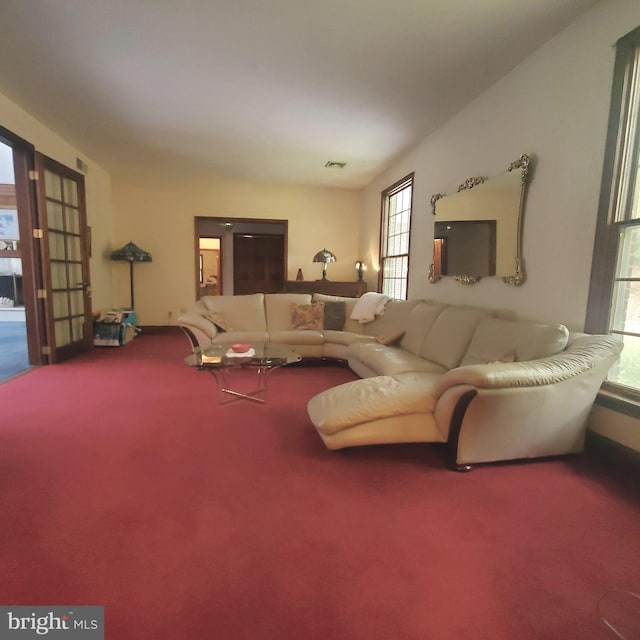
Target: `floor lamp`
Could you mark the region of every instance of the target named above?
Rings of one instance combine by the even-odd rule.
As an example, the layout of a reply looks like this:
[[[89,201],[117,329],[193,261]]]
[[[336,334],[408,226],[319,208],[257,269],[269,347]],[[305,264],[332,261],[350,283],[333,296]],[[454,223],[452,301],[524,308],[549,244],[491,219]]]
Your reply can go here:
[[[111,254],[111,261],[125,261],[129,262],[130,272],[130,291],[131,309],[135,311],[134,302],[134,288],[133,265],[136,262],[152,262],[152,255],[143,250],[132,242],[129,242],[121,248],[113,251]]]

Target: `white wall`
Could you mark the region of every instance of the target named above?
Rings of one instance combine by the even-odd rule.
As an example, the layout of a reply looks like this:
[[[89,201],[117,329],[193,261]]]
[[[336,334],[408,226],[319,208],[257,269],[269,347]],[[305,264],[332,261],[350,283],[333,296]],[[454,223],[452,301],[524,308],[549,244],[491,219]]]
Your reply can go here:
[[[361,252],[371,256],[377,253],[380,191],[411,171],[415,171],[415,181],[409,298],[423,297],[451,303],[464,303],[514,311],[519,317],[566,324],[571,330],[583,330],[585,317],[611,89],[615,42],[640,24],[640,3],[636,0],[604,0],[558,35],[451,119],[365,189],[363,199]],[[447,278],[432,286],[426,278],[432,254],[433,220],[428,200],[434,192],[452,193],[465,178],[479,175],[492,176],[503,172],[523,152],[537,158],[530,185],[524,224],[524,255],[528,280],[519,288],[503,284],[499,279],[484,279],[474,286],[465,286]],[[593,429],[637,449],[640,422],[599,407],[592,421]],[[473,73],[473,64],[470,60],[469,73]]]
[[[288,279],[295,279],[298,268],[302,268],[306,280],[313,280],[321,277],[321,265],[312,263],[313,254],[325,247],[335,253],[338,261],[329,265],[329,279],[336,280],[356,280],[354,264],[358,258],[359,234],[360,192],[354,190],[253,183],[218,177],[168,180],[138,177],[134,180],[113,176],[113,187],[115,246],[120,246],[131,240],[153,255],[153,263],[135,265],[135,295],[136,309],[141,325],[167,325],[170,312],[172,323],[181,312],[194,305],[196,293],[194,218],[200,216],[288,220]],[[128,268],[122,265],[113,271],[116,305],[127,305],[129,298]]]
[[[640,24],[640,3],[635,0],[609,0],[599,4],[476,99],[365,189],[362,219],[362,252],[377,254],[380,191],[411,171],[415,171],[415,182],[409,296],[431,298],[454,303],[467,303],[514,310],[522,317],[566,323],[573,330],[583,329],[584,323],[610,97],[614,52],[613,46],[617,39]],[[485,279],[470,288],[447,278],[432,286],[426,278],[432,254],[433,220],[428,199],[435,192],[452,193],[465,178],[478,175],[493,176],[501,173],[524,152],[537,158],[528,195],[524,224],[524,255],[528,280],[521,288],[504,285],[499,279]],[[469,74],[474,72],[470,61]]]
[[[600,406],[595,406],[592,411],[589,422],[589,427],[593,431],[618,442],[629,448],[640,451],[640,421],[632,417],[615,412],[607,408]]]
[[[0,93],[0,125],[33,144],[38,151],[73,169],[76,167],[76,158],[80,157],[88,164],[88,170],[85,176],[85,182],[88,224],[92,227],[92,244],[93,250],[90,264],[93,298],[92,305],[93,309],[110,308],[113,304],[111,293],[111,263],[105,259],[105,255],[111,245],[111,177],[107,172],[55,133],[46,127],[17,105]]]

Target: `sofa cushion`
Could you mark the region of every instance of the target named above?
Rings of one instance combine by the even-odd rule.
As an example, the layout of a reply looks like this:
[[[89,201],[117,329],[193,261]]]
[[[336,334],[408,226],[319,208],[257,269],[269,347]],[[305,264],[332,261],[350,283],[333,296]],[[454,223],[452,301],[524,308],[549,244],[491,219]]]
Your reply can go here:
[[[426,335],[419,352],[420,356],[443,366],[448,370],[452,369],[458,366],[470,343],[477,327],[481,320],[489,316],[491,312],[485,309],[463,306],[447,306],[441,312]]]
[[[220,313],[235,331],[266,331],[266,326],[264,306],[264,293],[255,293],[257,294],[241,295],[204,296],[201,300],[208,311]]]
[[[269,334],[265,331],[234,331],[230,332],[220,332],[213,338],[212,343],[217,344],[249,343],[253,345],[260,343],[264,343],[269,341]]]
[[[395,329],[397,330],[392,330],[383,334],[376,336],[376,341],[383,345],[390,345],[398,341],[403,337],[405,333],[405,329]]]
[[[560,352],[566,347],[569,335],[568,329],[562,324],[551,325],[514,321],[497,318],[485,318],[479,323],[472,340],[460,364],[464,365],[483,364],[499,361],[508,362],[508,357],[513,356],[513,360],[521,362],[550,356]]]
[[[293,330],[313,330],[318,331],[323,328],[324,312],[324,302],[316,302],[303,305],[291,304],[291,321],[290,328]]]
[[[437,364],[424,359],[400,347],[383,345],[373,341],[371,342],[355,342],[348,347],[348,354],[349,360],[357,360],[366,366],[369,370],[373,371],[378,375],[393,375],[413,371],[442,373],[447,372],[445,368]]]
[[[207,311],[202,314],[202,316],[216,326],[219,330],[224,331],[233,331],[234,327],[222,313],[213,311]]]
[[[312,398],[307,407],[310,418],[319,431],[326,435],[334,433],[372,420],[416,413],[428,414],[433,412],[435,405],[435,397],[431,394],[441,376],[427,373],[407,373],[396,376],[380,376],[348,382],[324,391]]]
[[[291,304],[308,305],[312,302],[310,294],[304,294],[284,293],[282,294],[266,294],[264,297],[264,313],[266,317],[266,325],[269,332],[291,330]]]
[[[419,302],[418,300],[397,300],[393,299],[385,305],[384,314],[375,318],[372,322],[362,325],[366,334],[373,336],[381,335],[400,328],[406,328],[408,316],[412,310]]]
[[[421,301],[412,308],[407,317],[405,326],[405,333],[400,344],[402,348],[414,354],[418,355],[425,336],[434,324],[436,320],[445,308],[445,305],[430,303],[425,301]]]
[[[350,332],[362,334],[364,332],[363,328],[365,325],[349,318],[357,302],[358,298],[351,298],[324,294],[314,293],[312,299],[315,302],[344,302],[345,306],[345,321],[343,330]]]
[[[323,329],[337,331],[342,331],[345,325],[346,313],[345,301],[324,301],[324,312]]]
[[[287,330],[285,331],[281,331],[271,332],[269,335],[270,342],[292,345],[292,346],[301,345],[322,345],[324,342],[324,338],[322,332],[314,330]]]
[[[344,331],[324,330],[323,333],[325,343],[329,343],[345,345],[349,345],[355,342],[370,342],[375,341],[373,337],[363,334]]]

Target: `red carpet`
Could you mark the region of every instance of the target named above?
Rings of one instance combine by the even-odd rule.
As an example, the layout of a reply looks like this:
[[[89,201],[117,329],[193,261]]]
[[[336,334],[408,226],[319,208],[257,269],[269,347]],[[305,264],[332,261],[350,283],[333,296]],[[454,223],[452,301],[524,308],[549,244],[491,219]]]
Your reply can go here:
[[[217,407],[213,377],[182,364],[188,342],[181,336],[144,336],[123,348],[98,350],[68,363],[42,368],[0,385],[0,605],[105,605],[106,637],[113,640],[221,638],[225,640],[530,639],[615,639],[599,618],[598,603],[611,589],[640,592],[640,514],[636,476],[620,467],[614,469],[593,454],[559,460],[485,466],[463,475],[446,469],[440,447],[429,445],[387,446],[328,452],[305,415],[307,399],[324,388],[355,378],[349,370],[337,367],[283,368],[272,374],[268,406],[241,401]],[[632,598],[616,616],[635,616]]]

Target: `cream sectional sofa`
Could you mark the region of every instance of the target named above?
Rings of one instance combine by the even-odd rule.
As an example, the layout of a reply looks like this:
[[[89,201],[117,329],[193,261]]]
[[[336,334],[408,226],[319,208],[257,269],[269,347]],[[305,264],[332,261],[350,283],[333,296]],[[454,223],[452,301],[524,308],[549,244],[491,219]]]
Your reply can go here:
[[[475,463],[558,455],[582,452],[587,418],[599,389],[610,367],[620,357],[621,342],[609,336],[571,333],[562,325],[547,325],[511,320],[486,309],[442,304],[426,300],[388,301],[383,314],[365,324],[349,319],[358,299],[302,294],[256,294],[248,296],[204,297],[178,321],[195,346],[242,341],[270,341],[292,344],[304,358],[331,358],[345,361],[361,379],[328,389],[308,401],[308,415],[328,449],[384,443],[413,442],[448,443],[449,461],[454,468],[465,469]],[[325,302],[327,309],[344,306],[345,321],[342,329],[291,329],[292,305],[309,305],[313,302]],[[226,324],[227,331],[222,331],[210,319]],[[387,338],[398,337],[390,345]]]
[[[263,342],[268,341],[293,345],[303,358],[331,358],[347,360],[349,346],[354,342],[375,340],[375,335],[364,329],[368,327],[349,318],[357,299],[350,299],[319,295],[303,294],[286,293],[280,294],[258,294],[231,296],[206,296],[200,299],[189,312],[178,317],[178,323],[187,334],[194,347],[212,344],[231,344],[235,342]],[[291,305],[310,305],[312,301],[341,302],[345,305],[345,321],[342,330],[326,330],[292,329]],[[219,315],[228,330],[223,330],[209,319]]]

